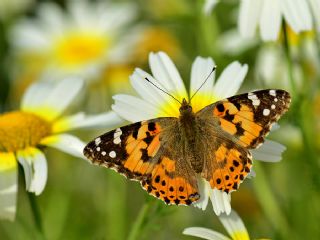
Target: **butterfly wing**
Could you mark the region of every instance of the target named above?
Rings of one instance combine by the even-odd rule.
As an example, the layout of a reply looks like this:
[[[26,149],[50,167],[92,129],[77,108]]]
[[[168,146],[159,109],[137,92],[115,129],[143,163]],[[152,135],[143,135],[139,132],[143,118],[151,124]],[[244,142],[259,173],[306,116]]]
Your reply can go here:
[[[202,176],[210,182],[212,188],[216,188],[229,192],[237,189],[239,185],[249,172],[252,165],[252,158],[248,149],[256,148],[263,143],[265,137],[269,132],[273,123],[274,123],[288,110],[291,99],[289,93],[283,90],[262,90],[250,93],[238,95],[219,101],[204,108],[196,114],[198,119],[211,127],[208,131],[208,136],[214,144],[214,148],[209,150],[213,153],[208,153],[208,157],[205,164],[209,166],[203,169]]]
[[[216,133],[211,132],[210,137],[212,143],[214,143],[212,148],[206,153],[205,162],[205,167],[202,169],[201,176],[209,182],[211,187],[220,190],[224,191],[227,193],[238,189],[239,186],[249,173],[252,166],[252,157],[250,152],[245,148],[234,143],[227,135],[220,134],[216,137]]]
[[[264,142],[264,138],[269,132],[273,123],[274,123],[288,110],[291,100],[289,93],[283,90],[262,90],[248,93],[234,96],[217,102],[206,107],[196,114],[201,118],[214,119],[214,123],[219,125],[221,129],[229,134],[232,138],[236,138],[239,145],[251,149],[258,147],[262,143]]]
[[[190,170],[188,171],[179,167],[182,160],[180,155],[175,153],[175,141],[180,138],[171,133],[177,132],[177,118],[159,118],[157,119],[139,122],[119,128],[104,134],[89,143],[84,150],[84,155],[95,164],[104,166],[115,170],[130,179],[139,181],[144,189],[150,194],[164,201],[168,204],[184,204],[188,205],[199,199],[195,178]],[[190,177],[185,178],[186,172]]]

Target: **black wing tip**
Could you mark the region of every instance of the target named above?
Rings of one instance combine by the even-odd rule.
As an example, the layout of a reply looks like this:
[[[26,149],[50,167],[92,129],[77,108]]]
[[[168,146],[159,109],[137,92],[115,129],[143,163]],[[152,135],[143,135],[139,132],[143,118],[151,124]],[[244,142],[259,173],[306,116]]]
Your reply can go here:
[[[84,147],[83,151],[83,155],[89,160],[94,163],[95,162],[94,158],[95,160],[94,152],[92,146],[92,144],[94,144],[93,140],[92,142],[90,142]]]
[[[259,93],[263,94],[267,94],[266,93],[271,96],[275,98],[279,98],[280,101],[280,99],[286,103],[286,107],[289,108],[291,101],[291,94],[287,91],[282,89],[278,89],[274,88],[276,89],[265,89],[257,90],[250,93],[255,94],[259,94]]]

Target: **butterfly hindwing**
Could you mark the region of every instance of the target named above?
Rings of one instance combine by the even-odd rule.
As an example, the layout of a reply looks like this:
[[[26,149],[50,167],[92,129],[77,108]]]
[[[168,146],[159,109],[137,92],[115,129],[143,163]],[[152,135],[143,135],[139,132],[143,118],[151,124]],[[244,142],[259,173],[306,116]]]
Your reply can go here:
[[[217,102],[201,110],[200,113],[212,114],[213,117],[217,119],[217,124],[220,125],[221,129],[238,139],[239,144],[250,149],[258,147],[264,140],[264,138],[269,132],[273,123],[274,123],[288,110],[291,100],[289,93],[283,90],[261,90],[259,91],[251,92],[244,94],[234,96]]]
[[[150,194],[162,200],[168,204],[177,204],[189,205],[194,201],[198,200],[199,196],[196,183],[193,181],[194,177],[186,178],[182,176],[176,168],[177,162],[182,160],[177,158],[175,154],[171,154],[174,149],[168,146],[173,146],[169,139],[172,139],[171,135],[165,134],[175,128],[176,118],[159,118],[157,119],[139,122],[119,128],[104,134],[91,141],[84,149],[84,155],[95,164],[104,166],[115,170],[130,179],[139,181],[144,189]]]
[[[177,173],[177,161],[174,161],[168,157],[162,156],[160,159],[159,164],[157,164],[150,175],[146,179],[141,182],[142,187],[152,195],[162,200],[168,204],[185,205],[189,205],[200,198],[197,187],[195,177],[193,176],[186,177],[185,175],[181,175]]]
[[[211,187],[220,190],[224,191],[228,193],[238,189],[239,186],[249,173],[252,166],[252,157],[249,151],[245,148],[236,144],[231,140],[226,137],[228,136],[221,135],[218,137],[212,135],[212,140],[215,144],[215,148],[212,152],[208,154],[207,163],[201,174],[203,178],[204,178],[209,182]]]

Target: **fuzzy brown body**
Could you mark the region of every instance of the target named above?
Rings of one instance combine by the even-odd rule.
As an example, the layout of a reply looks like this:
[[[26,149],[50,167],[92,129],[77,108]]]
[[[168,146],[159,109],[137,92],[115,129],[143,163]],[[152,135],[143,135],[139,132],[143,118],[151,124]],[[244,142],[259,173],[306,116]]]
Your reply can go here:
[[[199,177],[208,181],[211,187],[224,191],[228,193],[237,189],[241,183],[249,173],[252,165],[252,158],[249,150],[258,147],[264,140],[272,125],[288,110],[290,102],[290,95],[284,90],[262,90],[255,92],[234,96],[209,105],[198,112],[194,113],[190,104],[184,99],[181,105],[179,118],[171,117],[160,118],[139,122],[126,126],[117,129],[102,135],[91,142],[84,148],[84,153],[93,163],[114,169],[130,179],[140,181],[143,188],[152,195],[164,201],[168,204],[190,204],[200,198],[197,181]]]
[[[201,135],[201,132],[199,128],[200,126],[197,121],[196,117],[192,110],[191,106],[184,109],[183,110],[184,105],[181,108],[181,114],[179,118],[179,128],[177,132],[181,134],[181,140],[185,141],[182,147],[184,148],[184,154],[189,154],[191,155],[187,157],[184,159],[189,160],[188,163],[196,173],[201,173],[203,166],[203,158],[199,157],[199,150],[204,148],[202,147],[196,146],[199,141],[199,135]]]

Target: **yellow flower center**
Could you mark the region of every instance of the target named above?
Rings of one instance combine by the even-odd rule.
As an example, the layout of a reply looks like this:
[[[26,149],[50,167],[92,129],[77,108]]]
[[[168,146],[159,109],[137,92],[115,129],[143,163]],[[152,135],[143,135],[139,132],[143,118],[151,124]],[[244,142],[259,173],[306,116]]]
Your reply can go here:
[[[196,113],[205,107],[219,100],[218,98],[217,98],[211,94],[197,93],[191,101],[191,104],[190,104],[192,108],[194,113]],[[174,99],[170,99],[170,101],[167,101],[160,106],[159,107],[159,112],[156,117],[179,117],[180,115],[179,109],[181,105],[176,101]],[[177,96],[177,94],[172,94],[173,96]],[[181,99],[177,98],[181,101],[183,100]],[[188,98],[186,97],[186,98],[188,102]]]
[[[313,31],[304,31],[300,33],[295,33],[290,26],[287,25],[286,28],[286,30],[288,37],[289,44],[292,46],[298,46],[304,38],[308,38],[313,39],[315,38],[315,32]],[[283,32],[279,37],[280,40],[283,41]]]
[[[7,152],[14,152],[18,150],[23,149],[30,146],[36,146],[44,137],[48,136],[51,132],[51,124],[40,117],[32,113],[16,111],[15,112],[11,112],[0,115],[0,151]]]
[[[247,232],[245,231],[237,230],[239,231],[234,231],[234,232],[231,236],[233,240],[250,240],[250,239]]]
[[[93,62],[101,60],[105,55],[108,48],[110,44],[110,39],[101,34],[91,33],[85,32],[87,33],[72,33],[58,40],[54,49],[54,54],[59,64],[66,68],[72,68],[81,67],[82,65],[89,64]]]

